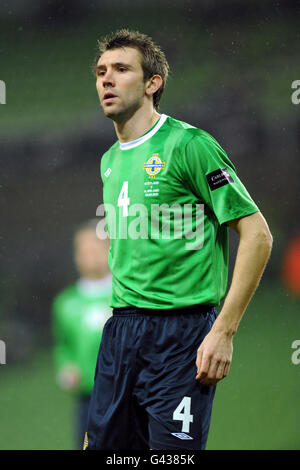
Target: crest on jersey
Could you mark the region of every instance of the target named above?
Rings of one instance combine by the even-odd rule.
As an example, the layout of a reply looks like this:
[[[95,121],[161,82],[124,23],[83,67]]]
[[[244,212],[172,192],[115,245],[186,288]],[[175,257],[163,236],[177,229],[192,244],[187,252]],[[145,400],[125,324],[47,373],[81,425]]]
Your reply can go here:
[[[154,153],[148,160],[144,165],[143,167],[146,171],[150,178],[155,178],[158,173],[165,168],[165,162],[164,162],[159,158],[159,154],[158,153]]]

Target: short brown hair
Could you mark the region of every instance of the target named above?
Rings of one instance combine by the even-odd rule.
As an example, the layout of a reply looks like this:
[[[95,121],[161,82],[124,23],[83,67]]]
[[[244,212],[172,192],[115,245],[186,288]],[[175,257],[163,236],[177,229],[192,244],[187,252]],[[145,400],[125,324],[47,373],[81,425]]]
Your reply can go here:
[[[160,75],[163,81],[162,86],[153,94],[153,103],[155,108],[158,109],[160,100],[167,80],[169,70],[169,66],[164,53],[157,44],[153,42],[152,38],[138,31],[131,31],[126,29],[122,29],[105,37],[102,40],[98,41],[98,52],[94,64],[94,71],[100,57],[106,51],[126,47],[130,47],[135,48],[141,52],[142,56],[142,67],[145,81],[147,80],[156,74]]]

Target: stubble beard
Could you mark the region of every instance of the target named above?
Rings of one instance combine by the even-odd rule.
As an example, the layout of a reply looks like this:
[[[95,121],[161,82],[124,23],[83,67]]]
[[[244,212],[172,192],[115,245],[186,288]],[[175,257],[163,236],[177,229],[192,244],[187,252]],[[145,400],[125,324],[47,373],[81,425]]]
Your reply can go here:
[[[130,103],[125,104],[115,107],[118,109],[111,109],[110,111],[109,107],[104,108],[102,104],[102,107],[103,111],[106,117],[110,118],[112,120],[117,123],[120,123],[125,122],[131,118],[142,105],[143,103],[143,97],[141,96],[137,98],[137,99]]]

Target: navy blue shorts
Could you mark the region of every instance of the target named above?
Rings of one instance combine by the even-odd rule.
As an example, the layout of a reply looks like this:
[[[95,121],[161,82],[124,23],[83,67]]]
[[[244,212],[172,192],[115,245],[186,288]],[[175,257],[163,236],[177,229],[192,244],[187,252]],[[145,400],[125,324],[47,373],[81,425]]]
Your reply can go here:
[[[196,372],[195,361],[198,347],[211,328],[217,314],[214,308],[202,305],[190,307],[176,311],[157,311],[132,308],[114,310],[113,315],[105,324],[96,367],[94,387],[90,403],[87,431],[88,450],[144,450],[149,449],[162,450],[193,449],[205,449],[208,433],[215,387],[201,384],[195,380]]]

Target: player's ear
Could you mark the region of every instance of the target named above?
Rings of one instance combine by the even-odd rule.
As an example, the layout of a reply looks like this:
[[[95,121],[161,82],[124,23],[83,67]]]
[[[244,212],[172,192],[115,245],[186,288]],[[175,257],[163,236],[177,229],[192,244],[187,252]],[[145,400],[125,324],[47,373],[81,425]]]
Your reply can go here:
[[[150,96],[154,94],[162,85],[163,84],[163,80],[161,76],[157,74],[158,75],[153,75],[151,78],[146,81],[146,89],[145,91],[146,95]]]

